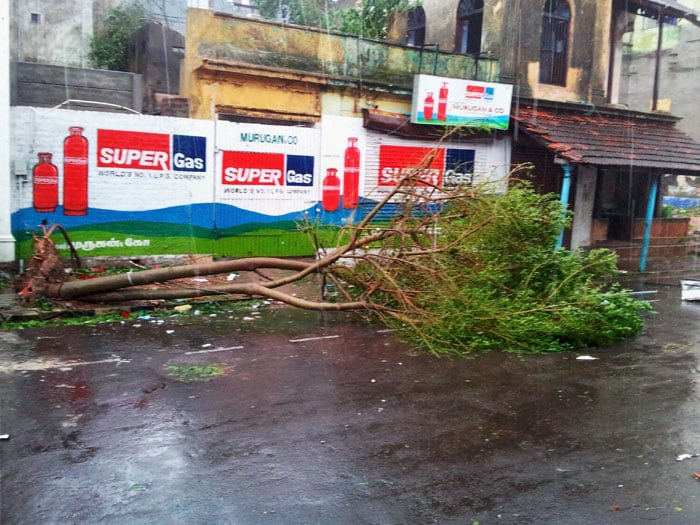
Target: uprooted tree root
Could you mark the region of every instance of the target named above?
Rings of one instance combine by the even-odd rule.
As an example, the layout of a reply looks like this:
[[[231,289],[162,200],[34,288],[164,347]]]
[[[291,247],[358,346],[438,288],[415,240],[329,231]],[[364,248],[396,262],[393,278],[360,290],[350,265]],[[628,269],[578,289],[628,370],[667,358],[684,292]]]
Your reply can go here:
[[[50,287],[66,280],[66,272],[57,252],[55,245],[50,237],[56,229],[60,231],[70,246],[72,257],[76,267],[80,268],[81,262],[71,242],[67,232],[61,225],[55,224],[47,229],[45,225],[40,226],[42,235],[33,234],[33,255],[29,262],[28,267],[22,278],[22,288],[19,294],[23,302],[30,302],[38,297],[51,295]]]

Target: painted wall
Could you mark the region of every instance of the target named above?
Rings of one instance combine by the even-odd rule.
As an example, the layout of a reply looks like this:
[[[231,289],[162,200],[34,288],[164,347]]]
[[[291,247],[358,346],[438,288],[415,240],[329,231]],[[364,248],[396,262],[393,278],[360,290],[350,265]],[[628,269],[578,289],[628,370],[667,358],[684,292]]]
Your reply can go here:
[[[6,124],[0,127],[0,173],[4,174],[0,179],[0,263],[14,261],[15,240],[11,232],[11,223],[9,210],[11,206],[11,181],[9,177],[10,167],[10,131],[11,127],[10,102],[10,43],[9,38],[2,38],[0,42],[0,121]],[[0,5],[0,33],[8,35],[10,26],[10,13],[9,4],[4,3]]]
[[[360,118],[324,115],[318,126],[311,128],[148,116],[112,114],[67,110],[48,111],[24,106],[12,108],[11,162],[12,168],[12,232],[17,240],[17,258],[31,256],[31,233],[41,224],[63,224],[81,256],[134,256],[200,253],[232,257],[254,255],[312,255],[313,247],[299,227],[304,220],[335,227],[358,219],[392,188],[398,175],[436,147],[434,142],[408,141],[365,130]],[[425,176],[440,184],[495,182],[494,191],[503,191],[510,158],[507,138],[441,143]],[[81,127],[88,154],[70,150],[69,127]],[[37,167],[39,153],[51,153],[51,166]],[[67,246],[57,237],[58,246],[68,255]],[[87,179],[81,180],[81,169],[87,169]]]

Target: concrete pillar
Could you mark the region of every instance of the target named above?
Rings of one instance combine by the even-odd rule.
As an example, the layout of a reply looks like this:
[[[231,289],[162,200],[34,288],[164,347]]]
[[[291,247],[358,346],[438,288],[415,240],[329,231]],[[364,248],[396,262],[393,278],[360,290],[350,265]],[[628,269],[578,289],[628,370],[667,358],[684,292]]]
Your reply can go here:
[[[595,198],[597,178],[596,169],[586,166],[578,166],[577,171],[577,180],[575,198],[575,209],[572,227],[571,244],[571,250],[591,245],[591,232]]]
[[[0,121],[3,125],[0,125],[0,262],[9,262],[15,260],[15,240],[11,232],[11,214],[12,174],[10,158],[10,132],[11,128],[10,115],[10,2],[2,1],[0,5]]]

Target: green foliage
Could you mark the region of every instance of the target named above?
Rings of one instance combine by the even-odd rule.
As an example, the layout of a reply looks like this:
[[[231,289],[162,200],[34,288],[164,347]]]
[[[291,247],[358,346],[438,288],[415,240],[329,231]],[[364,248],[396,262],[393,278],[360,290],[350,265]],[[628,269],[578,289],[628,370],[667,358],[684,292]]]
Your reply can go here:
[[[435,353],[463,354],[494,349],[509,351],[549,352],[604,345],[634,335],[642,329],[641,311],[649,310],[649,304],[632,299],[628,292],[609,282],[616,271],[616,255],[608,250],[576,251],[555,248],[560,229],[569,219],[561,214],[561,205],[556,196],[539,195],[526,185],[517,185],[501,196],[478,194],[453,200],[436,220],[442,231],[434,240],[412,234],[413,251],[422,249],[425,254],[417,256],[385,258],[382,263],[364,262],[351,273],[338,275],[360,289],[375,288],[371,298],[376,311],[404,340],[427,347]],[[395,250],[410,250],[391,239]],[[395,230],[407,231],[406,222]],[[437,250],[427,250],[431,243]]]
[[[169,376],[184,382],[206,381],[224,374],[224,370],[222,366],[218,364],[186,364],[176,363],[165,366],[165,371]]]
[[[100,69],[105,69],[119,71],[128,71],[128,45],[135,32],[142,26],[145,13],[143,7],[137,1],[123,6],[119,6],[111,10],[99,28],[95,31],[90,43],[89,58],[93,67]]]
[[[673,218],[692,217],[696,217],[700,216],[700,207],[688,208],[680,208],[669,205],[663,205],[661,213],[662,218]]]
[[[391,21],[394,14],[408,11],[420,5],[421,1],[409,0],[360,0],[354,7],[340,10],[334,18],[334,29],[347,33],[369,38],[382,39],[386,38]]]
[[[257,4],[262,17],[268,19],[275,20],[284,13],[289,23],[313,27],[323,27],[327,25],[326,20],[329,15],[326,11],[326,2],[323,0],[258,0]]]
[[[385,39],[393,14],[404,12],[420,5],[421,1],[413,0],[359,0],[354,7],[343,9],[335,9],[329,6],[329,2],[325,0],[258,0],[258,6],[262,17],[268,19],[276,19],[285,11],[287,20],[291,23],[313,27],[325,27],[342,32],[368,38]]]

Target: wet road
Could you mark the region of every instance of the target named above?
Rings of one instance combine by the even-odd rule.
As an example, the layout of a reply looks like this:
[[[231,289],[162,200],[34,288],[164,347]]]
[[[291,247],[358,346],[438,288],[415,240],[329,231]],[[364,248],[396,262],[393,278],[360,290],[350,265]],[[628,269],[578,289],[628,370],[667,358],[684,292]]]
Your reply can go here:
[[[2,480],[0,508],[2,524],[94,523],[107,524],[473,524],[565,524],[700,523],[700,482],[692,477],[700,468],[700,456],[677,462],[679,454],[700,452],[700,304],[682,303],[677,281],[636,283],[637,288],[651,290],[659,314],[647,317],[646,332],[633,340],[605,350],[549,355],[488,354],[474,359],[438,359],[395,342],[390,334],[342,316],[276,308],[156,322],[144,320],[112,325],[33,329],[0,333],[0,434],[9,433],[9,441],[0,441]],[[576,360],[585,353],[598,360]]]

